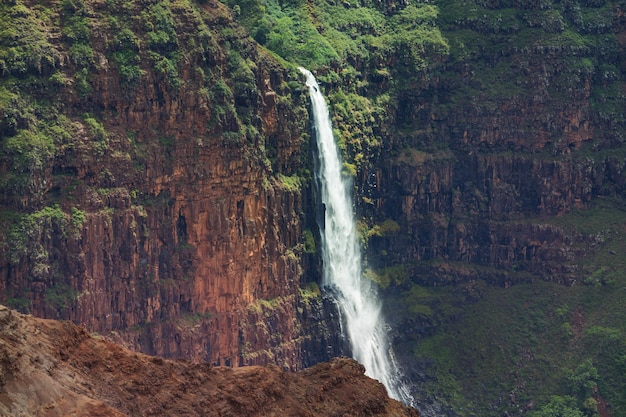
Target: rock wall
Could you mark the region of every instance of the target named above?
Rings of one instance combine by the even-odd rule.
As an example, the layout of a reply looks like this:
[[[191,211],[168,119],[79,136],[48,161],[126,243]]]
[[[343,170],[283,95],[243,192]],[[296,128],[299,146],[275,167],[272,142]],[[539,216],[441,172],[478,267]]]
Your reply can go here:
[[[440,5],[439,27],[450,46],[450,54],[397,91],[397,105],[390,107],[390,129],[385,133],[380,156],[358,174],[358,195],[365,197],[358,208],[370,226],[392,219],[400,229],[383,237],[375,232],[368,242],[368,256],[375,269],[401,264],[415,272],[410,277],[428,285],[474,279],[457,263],[468,263],[483,268],[480,277],[498,285],[508,285],[519,279],[541,278],[569,284],[581,276],[577,261],[593,250],[594,239],[554,225],[554,220],[575,210],[590,209],[598,199],[622,198],[624,187],[624,125],[623,111],[624,71],[623,12],[620,5],[582,3],[560,9],[558,5],[477,4],[461,16],[456,4]],[[598,25],[592,31],[572,11],[597,12],[601,6],[604,14],[587,25]],[[563,27],[551,28],[540,10],[544,5],[553,14],[562,13]],[[576,46],[568,37],[573,33],[586,44]],[[513,278],[509,272],[529,272],[529,276]]]
[[[391,255],[386,258],[394,263],[407,263],[422,261],[465,262],[506,270],[521,268],[546,279],[567,282],[575,277],[575,261],[586,251],[574,243],[591,244],[586,238],[572,234],[556,226],[542,223],[541,219],[565,214],[574,209],[588,208],[592,200],[620,192],[624,180],[623,171],[625,160],[610,157],[600,161],[589,158],[546,159],[503,154],[491,155],[477,155],[463,160],[450,154],[432,157],[409,152],[371,173],[364,191],[373,202],[376,214],[382,219],[393,219],[399,223],[401,232],[388,237],[373,237],[369,243],[371,253],[375,257],[383,251]]]
[[[49,124],[62,124],[65,132],[54,137],[58,148],[39,170],[24,173],[29,182],[42,173],[38,186],[42,192],[25,195],[21,205],[14,204],[16,193],[5,186],[3,210],[13,213],[3,227],[7,234],[0,255],[0,292],[4,301],[41,317],[68,319],[145,353],[232,366],[273,362],[292,370],[303,367],[302,341],[311,345],[311,335],[303,332],[300,322],[304,312],[299,288],[305,279],[301,260],[304,204],[298,175],[309,152],[306,140],[306,113],[300,88],[286,85],[297,78],[255,45],[231,18],[231,12],[218,2],[150,4],[141,1],[125,3],[126,11],[100,1],[71,4],[51,2],[48,9],[51,22],[43,42],[62,57],[55,67],[45,70],[30,69],[36,87],[21,79],[11,87],[28,100],[40,93],[54,111]],[[78,90],[82,70],[71,54],[76,43],[67,31],[81,21],[90,33],[84,42],[93,51],[94,61],[86,67],[88,91]],[[26,2],[22,13],[35,22],[44,18],[39,6]],[[2,159],[4,176],[16,169],[10,155]],[[48,84],[53,75],[66,80],[61,86]],[[168,63],[176,62],[175,72],[158,70]],[[139,80],[130,79],[124,70],[139,73]],[[20,125],[9,134],[20,135]],[[18,240],[20,248],[10,248]]]

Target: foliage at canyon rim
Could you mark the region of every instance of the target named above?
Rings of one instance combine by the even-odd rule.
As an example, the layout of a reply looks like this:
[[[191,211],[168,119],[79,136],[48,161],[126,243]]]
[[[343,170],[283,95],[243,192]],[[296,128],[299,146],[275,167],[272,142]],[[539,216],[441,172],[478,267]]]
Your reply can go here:
[[[318,80],[327,87],[336,135],[347,158],[345,173],[355,176],[363,163],[372,163],[381,150],[381,139],[389,129],[390,115],[397,103],[397,93],[407,82],[417,82],[417,75],[423,72],[429,63],[448,53],[448,44],[435,24],[437,9],[434,5],[418,4],[387,9],[386,4],[357,3],[326,1],[232,1],[227,2],[235,11],[237,18],[258,42],[293,65],[301,65],[316,71]]]
[[[292,70],[280,93],[278,106],[301,106],[295,64],[315,70],[329,98],[336,131],[346,158],[345,174],[355,176],[359,224],[369,263],[367,275],[380,284],[395,329],[395,339],[402,360],[425,400],[435,397],[459,415],[549,415],[557,411],[590,415],[607,401],[614,416],[623,413],[626,336],[624,298],[624,163],[624,2],[615,1],[441,1],[434,3],[327,1],[228,1],[234,15],[252,37]],[[30,262],[28,285],[5,288],[8,303],[25,311],[35,296],[45,298],[48,309],[62,318],[81,295],[61,271],[59,247],[80,245],[85,221],[112,227],[121,207],[133,213],[132,234],[140,242],[156,242],[164,232],[148,220],[172,207],[171,195],[147,193],[140,177],[155,164],[171,168],[179,145],[175,133],[124,131],[106,118],[123,113],[122,106],[103,110],[91,101],[105,90],[96,77],[104,61],[131,95],[143,92],[146,80],[164,86],[155,102],[191,94],[200,106],[210,103],[210,124],[197,137],[199,146],[213,140],[228,149],[242,148],[247,162],[264,169],[263,189],[296,194],[307,191],[308,150],[294,156],[298,161],[288,168],[276,142],[265,137],[254,114],[258,67],[247,49],[244,30],[230,22],[230,12],[207,20],[202,1],[141,2],[120,0],[94,1],[66,0],[45,5],[13,0],[0,4],[0,85],[3,256],[14,266],[23,258]],[[194,265],[183,222],[167,226],[182,240],[171,253],[182,260],[175,281],[152,276],[150,266],[141,266],[134,290],[151,295],[172,292],[175,286],[190,286]],[[315,253],[315,241],[307,230],[283,254],[285,264]],[[292,298],[270,298],[255,303],[260,321]],[[139,334],[158,333],[147,319],[131,325]],[[111,276],[110,288],[120,289],[129,277]],[[285,117],[286,129],[304,130],[304,117],[299,127]],[[245,353],[273,357],[280,349]],[[306,301],[319,296],[319,290],[300,293]],[[182,327],[175,317],[164,312],[162,318]],[[224,201],[215,203],[214,211],[226,210]],[[184,312],[194,323],[198,312]],[[256,316],[244,321],[254,329]],[[107,164],[125,167],[113,171]]]

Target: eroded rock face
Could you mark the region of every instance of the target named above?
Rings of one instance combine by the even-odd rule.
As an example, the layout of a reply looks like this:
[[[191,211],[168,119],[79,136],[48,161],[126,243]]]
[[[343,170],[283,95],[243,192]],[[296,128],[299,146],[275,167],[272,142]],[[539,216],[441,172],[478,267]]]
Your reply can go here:
[[[69,319],[145,353],[232,366],[273,362],[292,370],[302,368],[301,343],[312,338],[299,324],[300,287],[303,277],[301,254],[304,213],[302,191],[280,179],[297,174],[309,150],[303,138],[307,114],[297,88],[292,91],[285,82],[292,76],[266,53],[260,52],[241,27],[232,21],[230,11],[218,2],[182,3],[164,7],[129,1],[125,12],[102,2],[88,2],[68,9],[55,2],[50,4],[50,31],[45,33],[47,46],[60,54],[62,63],[45,74],[32,70],[48,90],[18,84],[15,88],[27,99],[41,93],[65,119],[53,113],[45,123],[62,125],[68,136],[59,136],[54,157],[44,161],[43,178],[35,183],[42,193],[28,194],[18,207],[12,204],[14,191],[6,187],[5,209],[17,212],[4,229],[21,244],[20,248],[3,247],[0,257],[2,298],[38,316]],[[84,23],[90,34],[84,41],[94,53],[93,63],[84,68],[90,91],[76,90],[82,71],[72,57],[70,35],[59,36],[54,30],[71,26],[69,16]],[[48,86],[46,79],[53,73],[70,80],[62,85]],[[151,25],[161,25],[169,40],[156,39]],[[28,16],[40,18],[39,10],[26,1]],[[3,174],[15,169],[10,159],[2,159]],[[158,70],[168,62],[176,62],[175,73]],[[140,79],[128,79],[132,69]],[[34,181],[35,175],[26,173],[25,179]],[[128,13],[142,17],[130,20]]]
[[[7,415],[84,416],[138,416],[161,415],[194,416],[224,416],[235,415],[258,416],[279,415],[324,416],[344,415],[359,416],[419,416],[418,412],[388,397],[382,385],[364,375],[364,368],[353,360],[342,358],[296,373],[288,373],[275,366],[233,369],[180,361],[172,361],[134,353],[107,340],[91,337],[85,330],[70,323],[38,319],[20,314],[0,305],[0,396],[0,412]]]
[[[623,9],[619,6],[612,8],[603,28],[595,32],[580,26],[580,21],[570,21],[571,26],[597,47],[549,44],[549,29],[535,31],[529,46],[515,46],[498,42],[504,32],[489,27],[487,15],[450,18],[453,13],[442,4],[442,34],[455,43],[467,33],[477,36],[452,52],[436,70],[415,78],[415,85],[398,92],[398,100],[380,157],[358,176],[359,191],[369,202],[360,206],[362,213],[377,223],[390,219],[398,223],[400,231],[389,237],[374,236],[369,243],[369,258],[375,268],[401,264],[413,270],[412,278],[429,286],[472,279],[459,263],[484,267],[479,278],[504,287],[516,282],[508,272],[523,271],[537,278],[569,284],[580,278],[577,261],[595,248],[593,238],[554,226],[553,219],[579,209],[588,209],[600,199],[623,195],[625,160],[623,156],[624,121],[622,110],[613,111],[611,106],[624,90],[624,77],[603,72],[598,68],[623,68],[625,53]],[[586,71],[579,65],[589,59],[596,61],[597,71]],[[486,9],[497,10],[505,6],[495,3]],[[417,264],[427,260],[433,269]],[[509,36],[514,40],[521,25]],[[528,40],[517,39],[522,45]]]
[[[530,156],[516,156],[503,154],[470,156],[463,160],[450,154],[433,157],[429,155],[414,153],[401,156],[369,175],[367,193],[372,198],[378,217],[394,219],[400,223],[400,231],[391,237],[373,238],[369,243],[371,252],[375,254],[384,251],[392,255],[395,262],[406,263],[416,261],[462,262],[500,269],[505,274],[488,280],[499,285],[513,284],[505,278],[506,272],[519,267],[542,278],[567,283],[576,278],[575,261],[586,252],[585,246],[593,245],[590,238],[573,234],[559,227],[541,222],[542,218],[563,215],[575,209],[587,209],[592,200],[620,189],[624,179],[623,173],[624,161],[616,158],[608,158],[604,160],[566,158],[562,159],[546,159]],[[434,268],[432,279],[447,274]],[[447,280],[456,281],[451,270]]]

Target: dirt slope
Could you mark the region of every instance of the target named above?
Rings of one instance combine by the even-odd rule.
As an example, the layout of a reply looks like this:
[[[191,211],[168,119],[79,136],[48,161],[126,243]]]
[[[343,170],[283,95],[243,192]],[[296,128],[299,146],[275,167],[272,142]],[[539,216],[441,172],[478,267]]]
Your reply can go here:
[[[39,319],[0,306],[0,415],[5,416],[329,416],[419,416],[417,411],[406,408],[388,397],[383,385],[363,375],[363,367],[350,359],[336,359],[298,373],[287,373],[276,367],[246,367],[235,369],[161,359],[132,352],[109,341],[90,336],[84,329],[68,322]]]

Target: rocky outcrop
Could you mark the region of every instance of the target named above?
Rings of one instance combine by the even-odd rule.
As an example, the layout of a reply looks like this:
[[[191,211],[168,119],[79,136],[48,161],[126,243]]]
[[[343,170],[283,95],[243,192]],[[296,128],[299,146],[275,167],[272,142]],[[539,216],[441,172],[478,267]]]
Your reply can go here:
[[[296,373],[287,373],[274,366],[233,369],[180,361],[171,361],[131,352],[107,340],[90,336],[85,330],[70,323],[38,319],[20,314],[0,305],[0,413],[8,415],[57,416],[131,416],[167,415],[188,416],[223,416],[238,415],[255,416],[284,415],[321,416],[341,415],[362,416],[419,416],[418,412],[390,399],[381,384],[365,376],[363,367],[353,360],[342,358]]]

